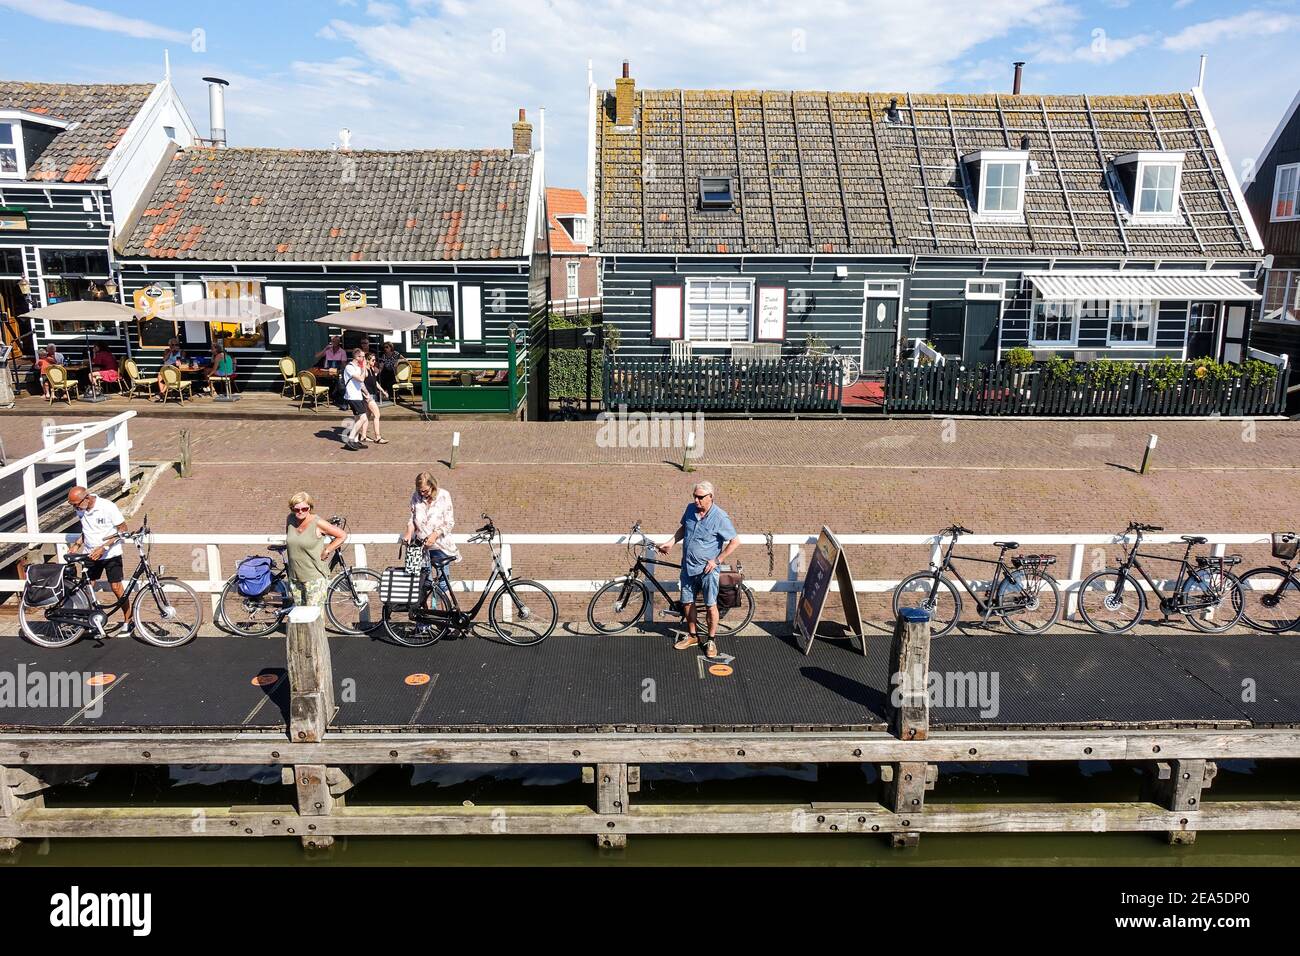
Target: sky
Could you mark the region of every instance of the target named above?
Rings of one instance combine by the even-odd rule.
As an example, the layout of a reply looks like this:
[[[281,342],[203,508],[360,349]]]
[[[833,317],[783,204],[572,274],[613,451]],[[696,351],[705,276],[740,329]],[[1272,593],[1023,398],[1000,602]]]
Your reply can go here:
[[[518,109],[545,110],[547,183],[582,188],[586,178],[586,81],[589,60],[598,86],[609,88],[626,58],[639,87],[743,88],[937,92],[1009,92],[1013,60],[1025,60],[1025,93],[1141,93],[1189,90],[1196,82],[1200,53],[1209,54],[1205,91],[1239,178],[1248,170],[1300,86],[1300,0],[1090,0],[834,0],[766,3],[753,0],[481,0],[227,0],[198,3],[157,0],[0,0],[0,79],[72,82],[157,82],[168,51],[174,83],[202,136],[209,129],[205,75],[227,78],[227,126],[230,145],[330,147],[347,127],[352,148],[507,148]]]

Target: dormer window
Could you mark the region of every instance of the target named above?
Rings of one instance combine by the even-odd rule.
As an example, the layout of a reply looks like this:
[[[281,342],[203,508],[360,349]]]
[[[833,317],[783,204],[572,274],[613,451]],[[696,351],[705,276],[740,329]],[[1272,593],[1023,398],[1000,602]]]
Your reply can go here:
[[[20,124],[16,122],[6,122],[0,121],[0,177],[25,178],[25,168],[21,130]]]
[[[1112,163],[1125,195],[1133,221],[1179,221],[1178,205],[1184,152],[1140,151],[1116,157]]]
[[[701,177],[700,182],[700,208],[707,210],[731,209],[733,203],[732,185],[730,177]]]
[[[1023,218],[1025,177],[1029,154],[1027,150],[983,150],[963,157],[962,161],[973,189],[975,212],[979,217],[1019,220]]]
[[[1300,193],[1300,164],[1290,164],[1276,167],[1275,184],[1271,221],[1282,221],[1300,218],[1300,205],[1297,201]]]

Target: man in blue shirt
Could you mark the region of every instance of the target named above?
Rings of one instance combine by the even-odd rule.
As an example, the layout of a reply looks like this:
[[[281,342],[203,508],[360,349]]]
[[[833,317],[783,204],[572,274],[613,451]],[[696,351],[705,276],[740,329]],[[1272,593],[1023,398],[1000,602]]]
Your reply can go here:
[[[682,572],[680,578],[681,600],[686,609],[687,635],[673,645],[680,650],[698,645],[695,601],[698,594],[707,610],[708,640],[705,649],[706,656],[713,657],[718,654],[715,638],[719,617],[717,602],[719,582],[719,568],[739,544],[736,530],[728,514],[714,503],[714,487],[709,481],[702,481],[696,485],[693,492],[694,502],[685,509],[680,526],[672,540],[657,547],[661,554],[668,554],[677,541],[683,541]]]

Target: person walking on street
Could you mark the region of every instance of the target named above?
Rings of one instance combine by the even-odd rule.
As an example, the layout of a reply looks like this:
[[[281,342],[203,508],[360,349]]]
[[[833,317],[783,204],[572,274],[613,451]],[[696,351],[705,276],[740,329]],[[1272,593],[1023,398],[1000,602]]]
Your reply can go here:
[[[123,553],[121,535],[127,528],[125,519],[120,510],[112,501],[93,495],[84,486],[74,486],[68,492],[67,501],[75,510],[81,524],[82,533],[80,539],[68,548],[70,552],[87,551],[91,561],[84,566],[87,576],[92,583],[104,574],[115,597],[120,600],[124,593]],[[132,625],[130,604],[123,607],[124,621],[120,628],[122,633],[129,632]]]
[[[323,606],[326,600],[332,555],[347,541],[348,533],[314,513],[314,500],[305,492],[298,492],[289,499],[290,515],[286,522],[286,559],[289,582],[295,604],[299,606]]]
[[[357,348],[352,355],[352,362],[345,367],[342,374],[343,378],[344,399],[353,415],[351,422],[345,423],[343,440],[345,449],[354,451],[366,447],[361,440],[368,418],[368,401],[369,395],[366,385],[366,376],[365,353]]]
[[[432,561],[425,564],[430,568],[431,584],[445,593],[450,591],[450,580],[445,566],[438,566],[436,575],[431,571],[439,559],[451,558],[459,561],[459,551],[449,537],[454,525],[454,509],[449,491],[440,488],[434,475],[426,470],[416,476],[415,491],[410,500],[408,525],[401,539],[409,545],[415,543],[423,547]]]
[[[668,554],[676,542],[683,541],[683,555],[680,579],[680,599],[686,610],[687,634],[673,646],[681,651],[699,645],[696,599],[706,608],[707,643],[704,652],[707,657],[716,657],[718,653],[715,639],[719,617],[717,604],[720,574],[719,567],[739,545],[737,532],[729,515],[714,502],[715,489],[711,482],[701,481],[693,488],[693,503],[687,506],[676,534],[670,541],[658,546],[659,553]]]
[[[378,376],[377,360],[374,353],[369,353],[366,358],[366,377],[365,382],[368,394],[367,401],[367,426],[362,429],[361,440],[366,442],[368,431],[373,427],[374,437],[369,440],[377,444],[385,444],[389,442],[380,435],[380,399],[388,399],[388,394],[379,381]]]

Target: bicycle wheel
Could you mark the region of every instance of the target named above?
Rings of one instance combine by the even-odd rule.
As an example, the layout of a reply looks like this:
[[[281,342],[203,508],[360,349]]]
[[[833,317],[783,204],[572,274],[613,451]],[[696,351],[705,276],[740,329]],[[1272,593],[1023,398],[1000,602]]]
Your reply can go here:
[[[420,619],[420,613],[435,608],[446,613],[451,613],[451,604],[446,595],[438,588],[430,588],[424,593],[421,604],[382,604],[382,625],[387,636],[397,644],[410,647],[424,647],[432,645],[446,635],[450,628],[450,621],[442,619],[432,621]]]
[[[1290,574],[1280,568],[1262,567],[1250,571],[1240,577],[1243,602],[1243,621],[1254,629],[1274,633],[1280,633],[1295,628],[1300,622],[1300,586]]]
[[[1080,584],[1079,599],[1079,611],[1087,625],[1100,634],[1119,634],[1127,632],[1141,620],[1146,607],[1146,599],[1141,587],[1134,578],[1115,569],[1110,569],[1092,573]]]
[[[893,608],[896,618],[904,607],[922,608],[931,612],[931,636],[936,637],[946,633],[953,628],[959,618],[962,606],[961,598],[952,582],[934,572],[919,572],[902,581],[895,591],[893,597]]]
[[[20,598],[18,613],[20,629],[24,637],[32,643],[45,648],[54,648],[63,647],[74,643],[87,633],[88,629],[77,625],[51,622],[46,617],[47,608],[30,607]]]
[[[489,605],[489,621],[500,637],[509,643],[524,646],[540,643],[553,632],[558,622],[558,606],[551,592],[538,582],[522,579],[512,579],[496,592]],[[509,621],[505,618],[508,609]]]
[[[600,633],[614,634],[626,631],[641,619],[648,600],[648,592],[645,584],[634,576],[624,576],[610,581],[594,594],[587,608],[587,620],[592,628]]]
[[[1243,616],[1244,605],[1240,580],[1231,573],[1211,568],[1193,570],[1178,594],[1184,607],[1191,605],[1192,609],[1182,612],[1187,621],[1199,630],[1209,633],[1223,633],[1237,624]]]
[[[1003,621],[1013,630],[1022,634],[1039,634],[1048,630],[1058,621],[1061,609],[1059,586],[1053,577],[1047,574],[1030,574],[1021,568],[1010,572],[999,586],[997,601],[1000,606],[1013,605],[1015,609],[1002,614]]]
[[[255,598],[244,596],[237,588],[236,580],[233,576],[223,587],[219,600],[219,611],[220,621],[227,629],[240,636],[253,637],[265,636],[273,631],[293,606],[293,601],[284,582],[278,579],[267,593]]]
[[[351,635],[363,635],[382,625],[382,607],[379,598],[380,573],[364,568],[354,568],[339,573],[329,585],[325,607],[326,615],[334,630]]]
[[[841,362],[841,384],[843,388],[848,388],[857,382],[861,375],[860,368],[857,361],[851,358],[844,358]]]
[[[199,597],[190,586],[176,579],[160,578],[157,590],[146,587],[137,594],[133,602],[132,613],[135,631],[140,638],[151,645],[167,648],[178,647],[190,642],[197,634],[202,618],[202,607]]]
[[[719,621],[716,633],[719,637],[733,634],[745,627],[752,621],[755,611],[755,599],[752,591],[747,585],[741,584],[740,589],[740,605],[734,608],[723,608],[719,606]]]

